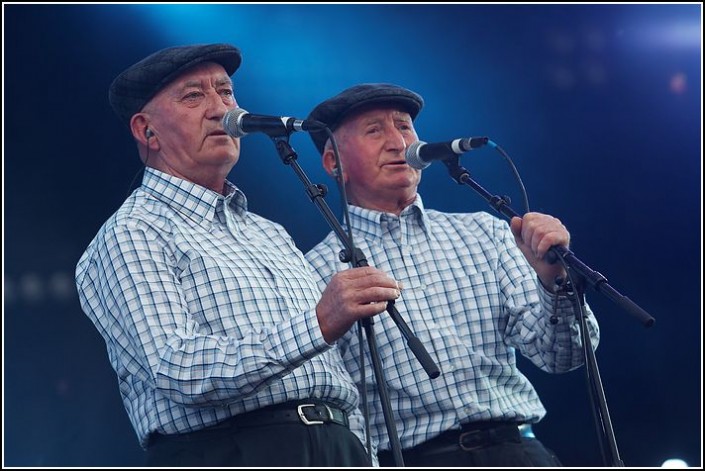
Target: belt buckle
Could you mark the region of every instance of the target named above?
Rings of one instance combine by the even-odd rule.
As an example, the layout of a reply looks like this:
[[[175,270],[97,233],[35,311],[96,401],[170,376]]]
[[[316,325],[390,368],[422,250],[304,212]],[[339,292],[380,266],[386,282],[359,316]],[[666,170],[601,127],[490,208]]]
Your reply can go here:
[[[466,446],[464,443],[464,438],[473,435],[477,435],[483,431],[478,430],[470,431],[461,433],[458,438],[458,444],[462,451],[473,451],[478,449],[483,448],[484,444],[481,442],[473,446]]]
[[[300,418],[302,422],[306,425],[317,425],[324,424],[324,421],[320,420],[311,420],[307,418],[304,412],[304,408],[311,407],[315,408],[317,404],[302,404],[297,406],[297,411]],[[330,409],[326,404],[322,404],[325,408],[328,413],[329,419],[333,417],[332,411]]]

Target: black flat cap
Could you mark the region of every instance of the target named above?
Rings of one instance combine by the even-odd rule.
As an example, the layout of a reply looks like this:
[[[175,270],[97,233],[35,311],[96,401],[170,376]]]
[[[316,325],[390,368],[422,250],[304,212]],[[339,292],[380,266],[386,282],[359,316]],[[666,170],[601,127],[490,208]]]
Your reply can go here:
[[[159,91],[183,72],[203,62],[211,61],[222,65],[228,74],[232,75],[241,64],[241,54],[239,49],[229,44],[211,44],[207,45],[198,45],[180,46],[163,49],[152,54],[133,65],[118,75],[112,83],[109,90],[109,101],[114,111],[124,123],[128,125],[132,116],[141,111],[148,101],[152,99]]]
[[[415,92],[393,84],[385,83],[365,83],[348,88],[337,95],[317,105],[309,114],[308,119],[316,120],[325,123],[332,132],[342,124],[345,118],[353,112],[369,105],[386,104],[397,105],[410,114],[413,121],[424,105],[423,98]],[[328,139],[326,132],[317,132],[311,131],[310,135],[315,145],[321,154]]]

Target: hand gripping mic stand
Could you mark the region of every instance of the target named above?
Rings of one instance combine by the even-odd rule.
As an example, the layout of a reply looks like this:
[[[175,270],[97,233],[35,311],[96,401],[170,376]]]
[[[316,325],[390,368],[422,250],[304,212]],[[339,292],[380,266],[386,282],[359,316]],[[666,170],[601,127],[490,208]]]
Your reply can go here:
[[[546,256],[546,260],[550,263],[560,262],[564,267],[568,275],[568,280],[556,280],[556,285],[562,288],[562,292],[575,296],[574,306],[580,325],[580,329],[586,363],[586,372],[593,415],[597,430],[599,446],[606,466],[620,467],[624,466],[619,454],[611,423],[594,351],[591,345],[584,312],[584,298],[585,284],[588,284],[637,318],[646,327],[651,327],[655,320],[644,310],[610,286],[604,276],[590,268],[582,262],[567,248],[560,246],[552,246]],[[459,184],[468,185],[484,198],[493,209],[510,219],[520,215],[510,208],[507,199],[490,193],[472,179],[468,170],[459,165],[459,155],[442,161],[447,167],[452,178]],[[610,448],[605,450],[605,444]]]
[[[326,186],[318,184],[313,184],[307,176],[297,161],[297,154],[288,142],[289,136],[286,136],[271,136],[280,157],[285,165],[290,165],[303,184],[308,195],[319,210],[328,224],[336,234],[344,247],[341,257],[341,262],[351,262],[354,267],[360,267],[369,266],[361,250],[355,246],[331,211],[324,198],[327,192]],[[396,466],[404,466],[401,448],[392,413],[384,375],[379,357],[373,329],[373,317],[368,317],[357,322],[364,328],[370,351],[373,368],[379,391],[385,421]],[[407,344],[430,378],[434,379],[440,375],[440,371],[420,341],[411,331],[396,309],[394,300],[389,300],[386,309],[407,340]]]

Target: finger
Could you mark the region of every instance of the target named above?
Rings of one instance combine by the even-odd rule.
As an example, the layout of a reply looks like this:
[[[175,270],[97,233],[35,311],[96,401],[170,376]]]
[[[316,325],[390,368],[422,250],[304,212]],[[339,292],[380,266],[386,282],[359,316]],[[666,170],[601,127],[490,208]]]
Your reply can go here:
[[[379,302],[372,302],[368,304],[358,307],[358,317],[369,317],[383,312],[387,309],[388,301],[383,301]]]
[[[516,216],[511,219],[510,224],[510,228],[515,238],[518,242],[521,238],[521,234],[523,221],[522,218]]]
[[[398,289],[394,288],[373,287],[359,292],[359,303],[363,304],[380,303],[378,302],[386,303],[387,301],[399,298],[401,294]]]
[[[556,230],[545,235],[541,240],[538,245],[537,250],[539,257],[544,257],[548,251],[552,246],[558,245],[563,246],[567,248],[569,241],[569,236],[566,231]]]
[[[373,267],[361,267],[359,268],[350,269],[340,273],[344,273],[348,281],[353,282],[361,282],[367,286],[374,286],[397,287],[397,281],[382,271]]]
[[[364,267],[358,267],[349,269],[344,272],[352,279],[364,278],[381,274],[382,272],[376,268],[371,266]]]

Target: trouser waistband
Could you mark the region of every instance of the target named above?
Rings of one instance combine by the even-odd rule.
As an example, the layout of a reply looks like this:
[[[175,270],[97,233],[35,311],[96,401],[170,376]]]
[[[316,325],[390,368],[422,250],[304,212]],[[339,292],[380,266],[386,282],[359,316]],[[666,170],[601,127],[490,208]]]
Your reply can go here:
[[[230,420],[234,421],[235,425],[242,427],[247,427],[267,425],[279,423],[301,423],[307,425],[318,425],[326,423],[335,423],[347,427],[349,426],[348,417],[347,413],[338,408],[324,402],[316,401],[294,401],[267,407],[235,416]]]
[[[149,445],[161,440],[173,438],[184,439],[197,434],[210,433],[223,430],[253,427],[289,423],[298,423],[310,426],[334,423],[345,427],[349,427],[348,415],[345,411],[324,402],[302,400],[304,401],[293,401],[266,407],[246,413],[236,415],[218,424],[199,430],[182,434],[165,435],[154,433],[150,436]]]
[[[469,452],[501,443],[508,442],[521,442],[521,437],[534,437],[530,425],[510,422],[481,422],[465,425],[459,430],[450,430],[428,441],[411,448],[403,450],[403,454],[410,458],[454,452],[463,451]],[[391,455],[390,451],[381,451],[380,458],[385,454]]]

